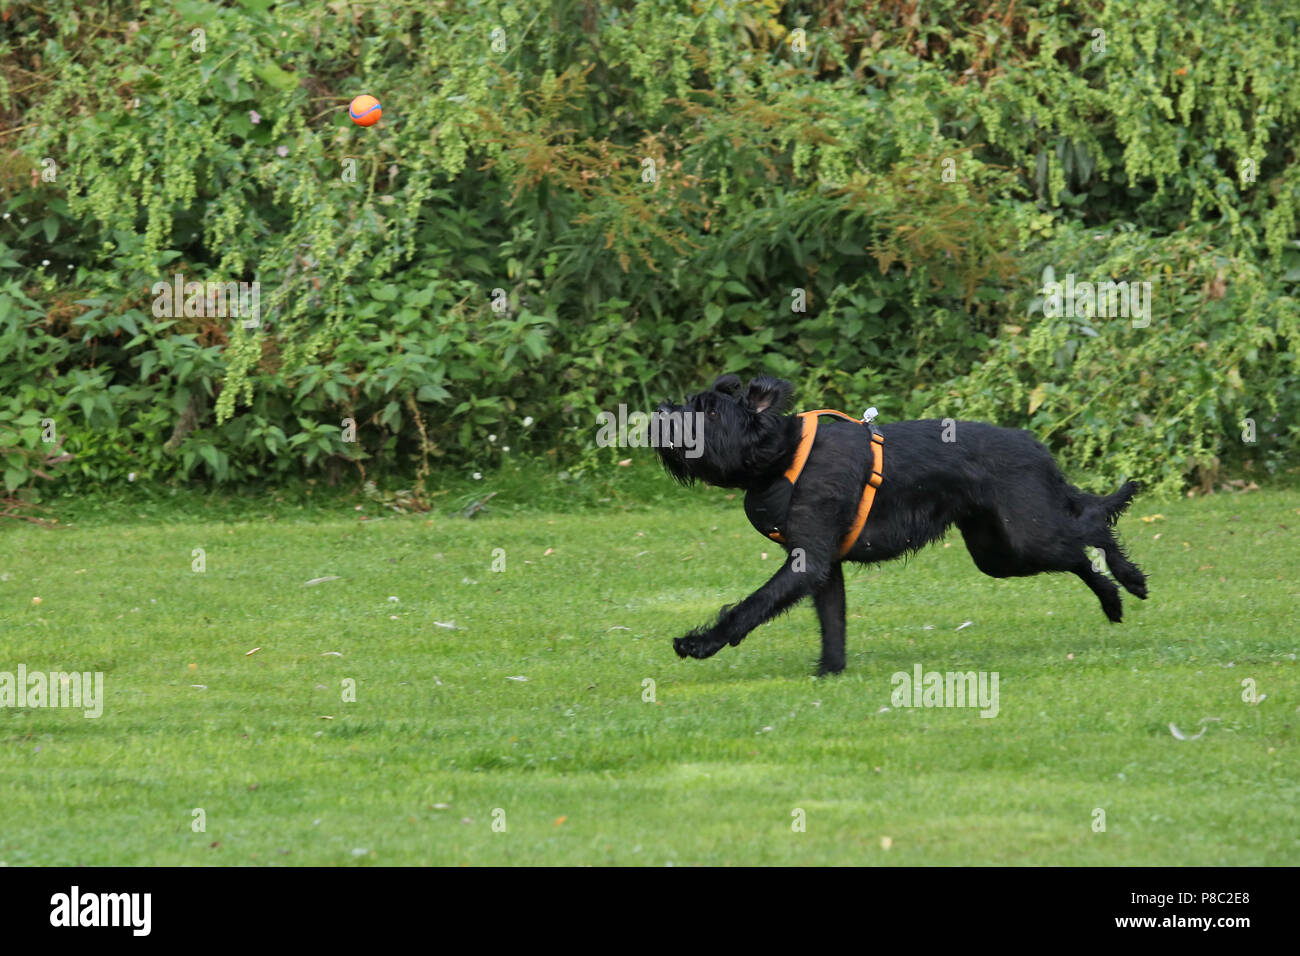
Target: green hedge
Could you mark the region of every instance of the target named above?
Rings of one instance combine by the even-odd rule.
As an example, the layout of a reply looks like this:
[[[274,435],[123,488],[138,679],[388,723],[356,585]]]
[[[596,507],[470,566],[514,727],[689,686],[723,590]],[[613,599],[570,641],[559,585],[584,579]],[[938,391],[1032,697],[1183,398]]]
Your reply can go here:
[[[882,3],[863,10],[835,4],[684,2],[311,5],[179,2],[131,19],[127,14],[56,0],[41,7],[14,5],[0,28],[0,209],[0,433],[9,491],[29,486],[42,460],[71,488],[136,478],[240,483],[310,473],[350,476],[492,469],[505,454],[552,455],[572,468],[611,460],[595,447],[595,412],[622,404],[645,408],[729,370],[790,375],[808,405],[878,405],[884,415],[951,414],[1025,425],[1102,479],[1128,471],[1170,490],[1230,468],[1285,469],[1294,448],[1296,223],[1300,182],[1297,15],[1287,2],[1205,4],[1194,17],[1176,0],[1081,4]],[[1047,270],[1155,283],[1157,311],[1147,329],[1044,319],[1033,307]],[[262,324],[253,330],[228,317],[154,316],[152,287],[179,274],[198,281],[261,283]],[[369,130],[349,123],[345,104],[361,91],[379,96],[386,116]],[[1239,440],[1243,418],[1259,421],[1257,443]],[[42,419],[53,419],[61,445],[43,443]]]

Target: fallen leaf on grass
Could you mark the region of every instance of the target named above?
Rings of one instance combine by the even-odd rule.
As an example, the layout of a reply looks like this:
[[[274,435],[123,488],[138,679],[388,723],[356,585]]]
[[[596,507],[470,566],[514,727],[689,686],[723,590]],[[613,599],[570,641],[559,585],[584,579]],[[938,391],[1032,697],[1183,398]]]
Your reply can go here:
[[[1187,735],[1171,722],[1169,726],[1171,733],[1177,740],[1184,741],[1196,740],[1203,736],[1208,728],[1203,726],[1200,732],[1191,736]],[[1198,725],[1205,725],[1209,722],[1222,720],[1220,718],[1212,717],[1204,717],[1198,723]]]

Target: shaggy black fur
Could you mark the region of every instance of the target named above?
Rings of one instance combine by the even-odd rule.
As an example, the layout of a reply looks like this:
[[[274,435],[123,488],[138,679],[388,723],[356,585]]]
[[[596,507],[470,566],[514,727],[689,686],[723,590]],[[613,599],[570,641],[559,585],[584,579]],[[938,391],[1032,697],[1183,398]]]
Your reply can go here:
[[[838,548],[852,522],[867,479],[871,458],[869,429],[857,423],[822,418],[811,453],[778,524],[785,538],[786,562],[767,583],[737,605],[724,608],[714,623],[673,641],[679,657],[709,658],[727,644],[736,645],[753,629],[811,595],[822,630],[821,674],[838,672],[845,667],[845,597],[841,560],[867,564],[899,557],[940,538],[955,523],[978,569],[991,576],[1003,577],[1065,571],[1075,573],[1095,592],[1108,619],[1121,621],[1122,603],[1116,584],[1093,568],[1083,549],[1099,547],[1115,580],[1136,597],[1147,598],[1145,574],[1128,559],[1111,529],[1139,488],[1127,481],[1113,494],[1099,498],[1068,484],[1047,450],[1027,432],[960,420],[947,430],[940,419],[883,424],[883,481],[866,524],[851,551],[842,560]],[[682,405],[661,404],[656,413],[666,437],[656,448],[668,472],[685,485],[695,482],[746,490],[747,511],[760,532],[768,532],[764,508],[791,463],[800,433],[800,419],[786,413],[794,387],[770,376],[753,379],[746,389],[735,375],[726,375]],[[699,456],[689,453],[677,423],[683,413],[700,413]]]

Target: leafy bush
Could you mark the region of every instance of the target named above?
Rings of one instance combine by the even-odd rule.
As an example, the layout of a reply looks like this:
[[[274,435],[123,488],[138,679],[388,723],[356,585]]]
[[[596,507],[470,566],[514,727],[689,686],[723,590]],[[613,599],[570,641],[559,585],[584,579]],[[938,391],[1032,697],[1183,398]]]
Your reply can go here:
[[[1094,314],[1054,315],[1040,288],[1029,301],[1017,297],[1025,318],[1005,327],[986,361],[929,398],[930,414],[989,419],[1028,428],[1057,448],[1077,475],[1134,476],[1169,494],[1180,489],[1186,476],[1205,488],[1213,488],[1225,462],[1259,468],[1257,476],[1276,472],[1300,437],[1300,362],[1289,344],[1300,341],[1300,316],[1295,299],[1280,293],[1270,276],[1256,264],[1227,253],[1193,231],[1157,240],[1131,229],[1102,234],[1074,226],[1035,250],[1030,262],[1042,272],[1044,284],[1076,273],[1080,282],[1122,279],[1151,282],[1151,315],[1118,317],[1098,300]]]
[[[1295,371],[1290,291],[1300,274],[1296,232],[1300,171],[1291,148],[1300,130],[1296,12],[1282,0],[1241,7],[1215,2],[1193,16],[1174,0],[1131,3],[889,2],[868,5],[662,0],[605,4],[556,0],[532,7],[492,0],[294,7],[288,19],[264,0],[229,5],[183,0],[143,16],[56,0],[8,8],[0,29],[0,158],[0,385],[9,415],[53,417],[72,455],[55,477],[68,488],[142,478],[240,483],[316,473],[336,478],[494,468],[506,454],[547,455],[567,464],[609,461],[614,453],[593,448],[595,412],[625,403],[642,409],[729,370],[790,375],[815,404],[877,405],[887,417],[953,410],[1032,426],[1079,464],[1139,474],[1169,490],[1227,467],[1281,468]],[[1046,321],[1029,312],[1045,267],[1132,279],[1158,275],[1162,314],[1144,331]],[[224,315],[154,315],[155,283],[191,280],[260,283],[262,316],[255,328]],[[348,123],[345,104],[361,91],[379,95],[386,117],[370,130]],[[1243,450],[1228,426],[1250,412],[1269,438]]]

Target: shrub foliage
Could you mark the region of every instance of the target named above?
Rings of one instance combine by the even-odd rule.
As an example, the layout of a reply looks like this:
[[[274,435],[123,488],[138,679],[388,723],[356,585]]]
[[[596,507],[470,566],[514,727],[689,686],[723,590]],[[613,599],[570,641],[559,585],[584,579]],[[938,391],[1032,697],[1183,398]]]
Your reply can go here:
[[[623,404],[643,409],[727,370],[792,376],[808,405],[877,406],[885,416],[977,417],[1031,428],[1101,484],[1127,472],[1171,491],[1234,467],[1273,472],[1292,463],[1296,421],[1300,94],[1299,12],[1289,0],[1112,2],[887,0],[878,3],[693,0],[284,4],[190,0],[154,5],[8,4],[0,24],[0,440],[9,494],[33,484],[54,421],[60,455],[54,479],[73,487],[137,478],[234,482],[320,472],[336,476],[492,468],[504,454],[552,454],[571,465],[610,460],[594,447],[596,411]],[[1063,276],[1152,284],[1150,320],[1044,313],[1044,282]],[[156,315],[154,285],[183,281],[260,284],[258,326],[202,309]],[[347,101],[364,91],[382,100],[384,120],[365,130],[347,121]]]

